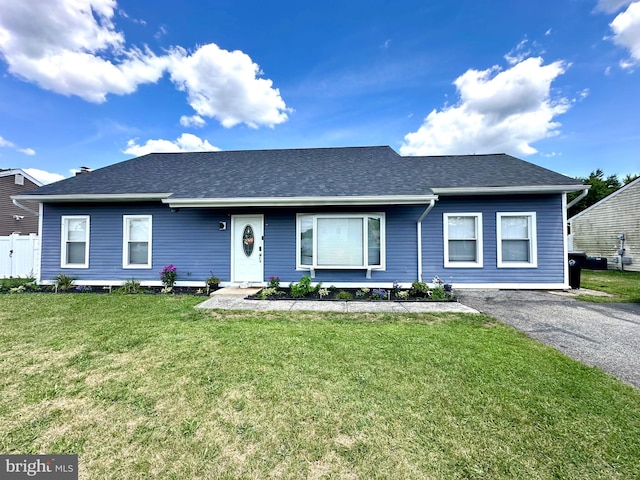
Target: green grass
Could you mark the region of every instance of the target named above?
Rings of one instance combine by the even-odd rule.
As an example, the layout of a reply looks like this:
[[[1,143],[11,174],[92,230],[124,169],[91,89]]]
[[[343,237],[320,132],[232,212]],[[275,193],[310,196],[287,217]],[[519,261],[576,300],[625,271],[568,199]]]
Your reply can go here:
[[[640,303],[640,272],[630,272],[614,270],[603,271],[591,270],[581,270],[581,287],[583,288],[601,291],[612,294],[612,297],[600,297],[585,295],[579,295],[579,299],[595,302],[631,302]]]
[[[191,308],[202,299],[178,296],[73,294],[0,295],[0,451],[4,453],[78,453],[82,479],[338,478],[513,479],[636,479],[640,468],[640,392],[596,369],[582,365],[483,315],[337,314],[262,312],[204,312]]]

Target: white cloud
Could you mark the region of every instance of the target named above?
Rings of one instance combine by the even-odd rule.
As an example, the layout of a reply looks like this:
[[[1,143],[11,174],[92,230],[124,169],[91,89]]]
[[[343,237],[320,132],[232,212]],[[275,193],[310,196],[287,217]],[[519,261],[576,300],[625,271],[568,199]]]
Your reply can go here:
[[[151,153],[167,153],[182,152],[205,151],[216,151],[221,150],[217,147],[212,145],[206,140],[201,139],[193,134],[183,133],[179,138],[174,141],[159,139],[151,139],[142,145],[138,145],[134,139],[128,140],[127,147],[123,153],[139,156]]]
[[[16,2],[9,0],[0,0],[0,52],[9,66],[9,71],[15,75],[49,90],[66,95],[77,95],[88,101],[98,103],[105,102],[107,94],[128,94],[134,92],[139,84],[156,82],[162,75],[167,63],[165,58],[156,56],[148,50],[124,49],[124,35],[116,30],[112,20],[116,6],[116,0],[59,0],[53,3],[36,0],[23,0]]]
[[[632,61],[626,60],[621,62],[622,68],[630,68],[640,60],[640,1],[633,3],[623,12],[617,15],[610,25],[613,32],[613,41],[618,45],[628,49],[632,57]]]
[[[36,151],[31,148],[20,148],[17,146],[12,142],[0,136],[0,148],[10,148],[29,156],[35,155]]]
[[[182,48],[175,48],[171,54],[170,77],[179,89],[187,93],[187,101],[200,117],[217,118],[223,126],[228,127],[243,123],[255,128],[261,125],[272,127],[287,120],[287,108],[277,89],[272,88],[272,80],[258,78],[261,72],[258,65],[254,63],[248,55],[238,50],[232,52],[221,49],[216,44],[208,44],[201,47],[191,54]]]
[[[55,173],[48,172],[40,169],[32,168],[27,168],[23,170],[31,176],[38,180],[44,184],[52,183],[66,178],[62,175]]]
[[[194,127],[199,128],[205,126],[207,122],[203,118],[198,115],[188,116],[183,115],[180,119],[180,124],[185,127]]]
[[[599,0],[595,10],[610,13],[614,13],[623,7],[631,3],[633,0]]]
[[[12,74],[45,89],[65,95],[76,95],[90,102],[103,103],[109,94],[125,95],[135,92],[140,84],[156,83],[167,71],[179,90],[186,91],[188,102],[200,117],[217,118],[226,128],[243,122],[252,127],[276,125],[287,120],[289,110],[270,79],[259,78],[260,68],[244,52],[223,50],[214,44],[203,45],[191,54],[181,47],[176,47],[164,55],[157,55],[148,48],[127,47],[123,33],[116,28],[114,17],[117,11],[122,18],[127,18],[126,13],[118,10],[116,0],[0,0],[0,54]],[[160,26],[160,34],[166,33],[166,27]]]
[[[521,155],[528,155],[538,152],[530,143],[558,134],[560,124],[554,121],[555,117],[567,111],[571,102],[565,98],[551,99],[551,83],[566,70],[567,66],[562,60],[544,66],[540,57],[526,59],[504,71],[497,66],[483,71],[469,70],[455,80],[459,98],[458,102],[439,111],[435,109],[428,115],[419,129],[406,135],[400,150],[403,155],[425,155],[463,153],[485,153],[506,152]]]
[[[528,40],[525,38],[508,53],[504,57],[510,65],[514,65],[521,62],[525,59],[531,56],[531,52],[528,46]]]
[[[5,139],[1,136],[0,137],[0,147],[4,147],[13,148],[14,146],[15,145],[11,142]]]

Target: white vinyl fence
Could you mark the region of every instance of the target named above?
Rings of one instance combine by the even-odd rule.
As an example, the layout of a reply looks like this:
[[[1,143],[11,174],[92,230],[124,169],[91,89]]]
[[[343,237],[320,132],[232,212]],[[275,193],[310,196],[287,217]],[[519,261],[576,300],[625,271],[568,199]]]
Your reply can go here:
[[[25,235],[14,234],[4,237],[0,237],[0,278],[15,277],[27,277],[32,276],[38,278],[39,260],[39,237],[35,234]]]

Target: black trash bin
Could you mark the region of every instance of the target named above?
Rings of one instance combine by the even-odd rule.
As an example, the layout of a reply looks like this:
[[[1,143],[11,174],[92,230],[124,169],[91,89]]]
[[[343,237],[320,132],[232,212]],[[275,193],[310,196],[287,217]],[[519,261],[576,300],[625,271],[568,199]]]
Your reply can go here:
[[[572,289],[580,289],[581,271],[586,261],[587,255],[583,252],[568,252],[569,274],[569,284]]]

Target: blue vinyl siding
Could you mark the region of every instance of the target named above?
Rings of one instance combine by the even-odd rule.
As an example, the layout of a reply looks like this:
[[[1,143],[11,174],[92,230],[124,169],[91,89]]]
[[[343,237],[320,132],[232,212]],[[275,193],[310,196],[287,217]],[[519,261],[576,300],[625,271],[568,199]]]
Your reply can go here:
[[[97,204],[71,205],[45,204],[43,211],[41,280],[51,280],[61,272],[80,280],[125,280],[133,278],[142,281],[160,281],[159,271],[166,265],[172,264],[177,268],[179,281],[202,281],[213,274],[228,281],[230,274],[229,253],[230,229],[219,231],[219,221],[229,221],[228,215],[212,209],[182,209],[178,212],[173,212],[164,204],[113,204],[105,205]],[[123,215],[152,215],[152,269],[122,269]],[[60,240],[61,218],[65,215],[90,215],[89,269],[60,268]]]
[[[296,213],[351,213],[366,212],[373,213],[384,212],[386,220],[386,270],[372,270],[370,279],[366,279],[366,270],[317,269],[314,281],[323,282],[328,286],[333,282],[376,282],[415,281],[417,274],[417,237],[416,222],[427,206],[373,206],[369,207],[329,208],[300,208],[293,210],[267,210],[265,217],[265,281],[271,276],[279,276],[283,283],[297,281],[309,271],[296,270]]]
[[[563,245],[562,200],[561,194],[539,196],[503,196],[489,197],[441,198],[423,223],[423,278],[429,282],[436,274],[444,281],[457,284],[490,283],[563,283],[565,262]],[[496,212],[536,212],[537,220],[537,242],[538,268],[497,268]],[[481,212],[483,220],[483,268],[444,268],[444,257],[443,213]]]
[[[296,269],[296,213],[363,212],[384,212],[386,220],[386,269],[382,271],[371,270],[371,279],[366,279],[366,270],[317,270],[315,280],[328,285],[343,282],[373,283],[412,282],[417,280],[417,245],[416,222],[428,205],[349,207],[219,209],[207,208],[196,209],[184,208],[175,213],[161,203],[114,204],[45,204],[43,211],[41,280],[51,280],[61,272],[80,280],[100,281],[136,279],[142,281],[160,281],[159,273],[163,266],[173,264],[178,270],[178,281],[203,281],[213,273],[224,281],[230,281],[230,264],[231,214],[264,214],[264,281],[271,276],[279,276],[284,285],[300,279],[307,271]],[[423,256],[423,279],[428,282],[436,275],[446,281],[458,284],[471,283],[564,283],[564,263],[561,195],[541,196],[508,196],[453,198],[441,197],[424,221],[422,228]],[[537,215],[538,268],[497,268],[496,251],[496,212],[535,211]],[[477,269],[444,268],[443,249],[443,213],[483,212],[484,268]],[[153,215],[152,269],[122,269],[123,215]],[[60,264],[61,215],[90,215],[90,229],[89,269],[61,269]],[[220,221],[227,221],[227,230],[219,230]]]

